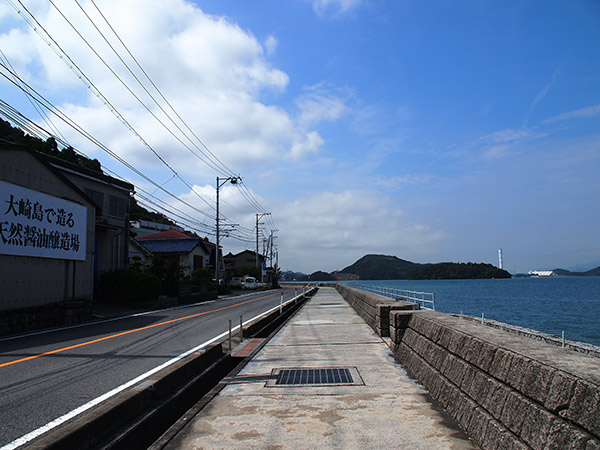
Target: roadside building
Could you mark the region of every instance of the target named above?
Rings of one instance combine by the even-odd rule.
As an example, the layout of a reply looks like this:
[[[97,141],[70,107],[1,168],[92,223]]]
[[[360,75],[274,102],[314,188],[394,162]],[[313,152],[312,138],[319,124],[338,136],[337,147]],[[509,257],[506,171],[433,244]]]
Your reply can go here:
[[[85,314],[89,314],[93,293],[95,216],[96,206],[89,196],[59,170],[39,154],[14,144],[0,142],[0,289],[2,293],[0,297],[0,335],[35,328],[38,321],[53,326],[50,316],[57,317],[60,306],[52,310],[51,306],[66,302],[78,301],[82,306]],[[10,312],[19,311],[18,317]],[[77,316],[68,320],[78,321]]]
[[[185,274],[189,275],[193,270],[212,267],[211,262],[214,257],[214,244],[205,239],[189,236],[175,229],[172,229],[136,238],[136,242],[155,257],[159,256],[169,260],[176,260],[183,269]]]
[[[224,256],[224,263],[227,280],[230,280],[234,275],[236,271],[239,272],[244,271],[245,268],[257,268],[257,255],[255,251],[249,250],[245,250],[236,254],[232,254],[231,252]],[[276,275],[271,268],[267,269],[266,266],[266,259],[264,255],[258,254],[258,267],[261,274],[258,279],[270,286],[278,286]],[[245,274],[239,273],[241,275]]]
[[[128,251],[129,259],[129,267],[138,266],[150,266],[152,263],[154,255],[148,250],[140,243],[134,238],[130,237],[129,242],[129,247]]]
[[[229,253],[224,257],[226,266],[229,264],[233,266],[233,268],[241,268],[250,266],[257,267],[257,255],[255,251],[249,250],[245,250],[236,254]],[[266,260],[264,256],[258,253],[258,261],[259,267],[262,267]]]
[[[134,187],[131,183],[109,176],[103,173],[81,167],[65,160],[47,155],[42,155],[46,162],[68,179],[94,201],[96,205],[94,251],[94,274],[96,283],[101,279],[102,273],[128,267],[128,252],[130,231],[129,214],[130,197],[133,195]]]
[[[166,231],[172,229],[182,232],[184,231],[184,228],[180,227],[170,224],[165,224],[151,221],[143,220],[136,220],[130,222],[131,234],[138,238],[163,231]]]

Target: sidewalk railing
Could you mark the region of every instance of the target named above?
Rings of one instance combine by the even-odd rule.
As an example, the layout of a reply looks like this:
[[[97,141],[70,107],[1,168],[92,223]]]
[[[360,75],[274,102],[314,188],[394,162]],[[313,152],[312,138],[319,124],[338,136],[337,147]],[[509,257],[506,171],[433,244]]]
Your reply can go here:
[[[422,309],[435,310],[435,294],[423,292],[413,291],[381,286],[351,283],[349,286],[399,301],[406,301],[419,304],[421,310]]]

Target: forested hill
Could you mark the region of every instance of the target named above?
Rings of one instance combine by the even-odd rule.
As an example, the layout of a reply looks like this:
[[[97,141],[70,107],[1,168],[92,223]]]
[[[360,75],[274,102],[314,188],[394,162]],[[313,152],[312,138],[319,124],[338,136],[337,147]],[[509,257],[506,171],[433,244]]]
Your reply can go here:
[[[600,276],[600,266],[585,272],[573,272],[566,270],[558,268],[553,270],[553,274],[557,276]]]
[[[371,254],[362,257],[353,264],[340,271],[345,274],[355,274],[364,280],[383,280],[406,279],[414,272],[424,265],[400,259],[395,256],[376,255]]]
[[[446,263],[429,264],[410,274],[409,279],[478,279],[501,278],[511,278],[511,275],[506,271],[498,268],[490,264],[480,263],[454,263],[444,262]]]
[[[79,154],[70,146],[59,150],[57,142],[53,137],[49,137],[46,141],[30,135],[18,128],[14,127],[8,122],[0,119],[0,139],[16,144],[20,145],[30,150],[36,151],[60,158],[80,166],[81,167],[102,173],[101,164],[97,159],[91,159]]]
[[[449,263],[421,264],[403,260],[394,256],[376,255],[366,255],[350,266],[343,269],[340,273],[347,274],[357,274],[361,280],[423,279],[470,279],[493,278],[511,278],[509,273],[490,264],[478,263]]]
[[[12,126],[9,122],[0,119],[0,139],[12,143],[20,145],[30,150],[50,155],[75,164],[83,168],[103,173],[101,163],[96,159],[91,159],[79,153],[69,146],[60,150],[55,139],[51,137],[44,141],[38,138],[25,133],[23,130]],[[164,214],[150,211],[139,205],[134,196],[130,197],[130,220],[145,220],[175,226],[175,222],[166,217]]]

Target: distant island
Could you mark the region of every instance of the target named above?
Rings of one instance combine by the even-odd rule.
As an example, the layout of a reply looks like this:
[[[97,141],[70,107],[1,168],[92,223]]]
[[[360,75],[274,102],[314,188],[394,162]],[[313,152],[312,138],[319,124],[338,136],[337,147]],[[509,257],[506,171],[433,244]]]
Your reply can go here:
[[[282,272],[282,281],[313,281],[317,282],[343,280],[396,280],[400,279],[423,280],[446,279],[478,279],[501,278],[511,278],[511,274],[490,264],[484,263],[456,263],[448,262],[424,264],[411,262],[392,256],[370,254],[364,256],[351,265],[340,271],[330,273],[318,271],[309,275],[292,271]],[[600,276],[600,266],[585,272],[572,272],[562,269],[556,269],[547,272],[554,276]],[[529,277],[529,274],[516,274],[515,277]]]
[[[282,280],[315,281],[334,281],[338,279],[383,280],[412,279],[472,279],[495,278],[511,278],[511,274],[490,264],[480,263],[454,263],[448,262],[428,264],[415,263],[392,256],[371,254],[364,256],[351,265],[338,272],[329,273],[320,271],[307,275],[295,272],[282,272]]]
[[[514,275],[514,277],[529,277],[533,276],[535,277],[539,276],[550,277],[563,277],[567,276],[571,277],[592,276],[600,276],[600,266],[595,268],[584,272],[573,272],[565,269],[557,268],[553,270],[543,271],[532,271],[527,274],[519,273]]]

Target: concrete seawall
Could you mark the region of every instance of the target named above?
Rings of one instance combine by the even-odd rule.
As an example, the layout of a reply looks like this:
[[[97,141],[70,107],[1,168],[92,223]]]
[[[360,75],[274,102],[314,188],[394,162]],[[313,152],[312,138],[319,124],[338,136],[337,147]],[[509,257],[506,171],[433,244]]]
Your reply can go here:
[[[600,449],[600,360],[503,331],[432,311],[395,311],[393,307],[389,314],[389,329],[377,329],[377,321],[365,319],[380,336],[390,335],[392,349],[399,360],[429,391],[432,396],[456,421],[482,449],[570,449],[593,450]],[[339,291],[362,316],[366,310],[377,310],[377,297],[384,306],[389,304],[389,299],[347,287],[338,287]]]
[[[354,309],[377,334],[382,337],[390,337],[390,312],[400,310],[411,310],[418,309],[418,305],[408,302],[397,301],[371,293],[341,285],[337,285],[337,290]]]

